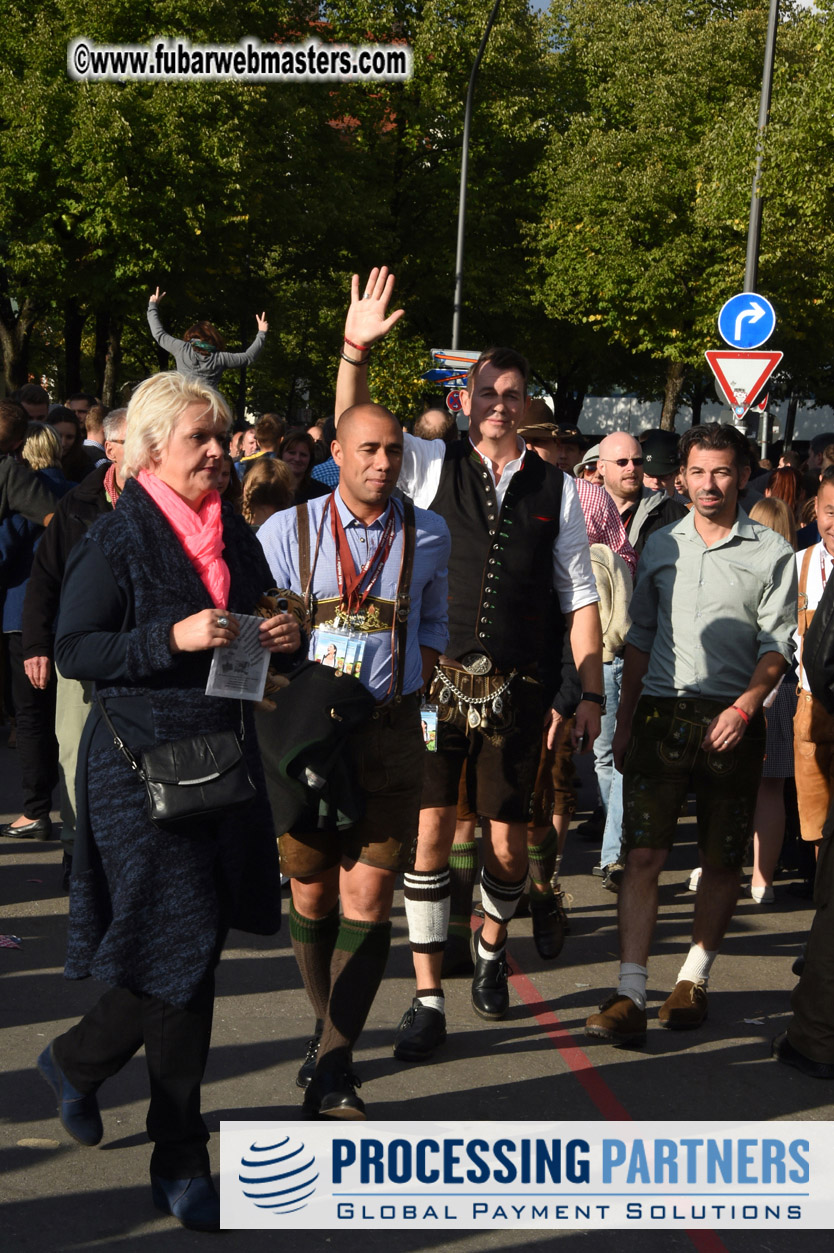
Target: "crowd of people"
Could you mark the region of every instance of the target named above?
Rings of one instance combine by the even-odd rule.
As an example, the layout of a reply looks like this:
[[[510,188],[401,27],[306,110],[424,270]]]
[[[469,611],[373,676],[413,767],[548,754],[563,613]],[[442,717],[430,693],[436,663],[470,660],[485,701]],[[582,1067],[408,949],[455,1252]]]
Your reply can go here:
[[[615,988],[585,1025],[586,1034],[620,1045],[645,1040],[648,960],[657,915],[658,885],[688,794],[695,792],[698,849],[691,944],[657,1020],[667,1030],[696,1030],[707,1017],[710,974],[738,899],[742,866],[753,860],[747,894],[770,909],[787,817],[795,808],[802,842],[817,860],[817,904],[827,905],[834,728],[818,641],[834,554],[834,434],[812,440],[806,466],[789,450],[774,470],[731,422],[696,425],[685,433],[611,431],[595,445],[528,392],[528,361],[512,348],[490,348],[474,363],[460,396],[465,432],[441,408],[424,412],[411,432],[370,394],[367,361],[404,312],[390,309],[394,279],[384,267],[352,285],[336,379],[335,415],[320,427],[290,427],[274,412],[232,435],[232,414],[215,386],[224,369],[254,363],[268,328],[263,314],[248,352],[231,355],[211,323],[197,323],[178,341],[162,331],[157,288],[147,310],[153,336],[178,365],[139,384],[125,408],[109,411],[82,392],[56,407],[35,383],[0,404],[0,552],[7,712],[14,717],[24,811],[1,829],[6,838],[52,839],[51,796],[59,784],[64,887],[70,892],[66,976],[101,978],[111,989],[36,1064],[55,1094],[64,1129],[86,1146],[104,1136],[96,1091],[145,1045],[153,1203],[197,1231],[220,1225],[199,1095],[211,1034],[214,974],[230,926],[270,935],[279,927],[282,876],[290,885],[289,934],[314,1025],[297,1077],[306,1118],[365,1118],[352,1056],[386,971],[395,887],[401,882],[416,984],[391,1044],[397,1059],[429,1061],[448,1037],[443,979],[466,974],[476,1015],[500,1021],[510,1008],[506,941],[512,919],[527,908],[540,957],[557,960],[570,924],[558,875],[576,805],[574,754],[593,753],[600,803],[588,826],[600,841],[599,887],[617,895],[620,959]],[[776,1059],[819,1077],[834,1078],[834,1014],[819,999],[832,979],[829,930],[820,910],[800,967],[789,1031],[773,1044]],[[248,637],[268,674],[259,701],[214,694],[210,675]],[[193,754],[210,755],[219,796],[185,820],[170,816]]]

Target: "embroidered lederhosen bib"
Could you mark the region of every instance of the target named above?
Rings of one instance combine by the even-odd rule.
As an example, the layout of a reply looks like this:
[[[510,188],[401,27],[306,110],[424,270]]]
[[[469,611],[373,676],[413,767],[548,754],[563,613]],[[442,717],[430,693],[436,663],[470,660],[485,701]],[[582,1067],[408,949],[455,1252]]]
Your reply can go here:
[[[361,608],[354,612],[345,610],[338,596],[318,598],[311,592],[319,547],[311,561],[309,518],[306,502],[296,506],[299,550],[299,576],[311,628],[319,630],[332,628],[355,633],[359,636],[387,632],[391,639],[392,677],[384,700],[400,701],[404,679],[408,620],[410,610],[410,591],[416,535],[414,505],[405,497],[401,502],[403,506],[403,545],[396,600],[369,595],[365,598]]]

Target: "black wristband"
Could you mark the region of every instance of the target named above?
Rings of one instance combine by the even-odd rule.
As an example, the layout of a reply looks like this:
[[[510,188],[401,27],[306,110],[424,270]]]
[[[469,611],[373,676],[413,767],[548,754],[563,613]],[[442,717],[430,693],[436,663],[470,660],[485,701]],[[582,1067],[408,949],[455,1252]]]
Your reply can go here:
[[[600,705],[604,713],[606,704],[606,697],[597,693],[583,691],[581,694],[580,701],[586,701]]]

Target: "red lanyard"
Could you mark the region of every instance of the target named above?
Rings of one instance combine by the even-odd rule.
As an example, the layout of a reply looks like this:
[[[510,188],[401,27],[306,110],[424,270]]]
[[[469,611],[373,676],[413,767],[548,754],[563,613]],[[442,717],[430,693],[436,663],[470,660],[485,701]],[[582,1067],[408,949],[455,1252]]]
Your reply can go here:
[[[366,600],[380,579],[394,541],[396,522],[394,506],[390,506],[389,516],[376,549],[368,557],[359,571],[355,570],[354,561],[333,493],[328,503],[331,511],[331,524],[335,553],[335,559],[340,605],[343,611],[352,614],[362,609]],[[362,584],[367,578],[367,584],[362,591]]]

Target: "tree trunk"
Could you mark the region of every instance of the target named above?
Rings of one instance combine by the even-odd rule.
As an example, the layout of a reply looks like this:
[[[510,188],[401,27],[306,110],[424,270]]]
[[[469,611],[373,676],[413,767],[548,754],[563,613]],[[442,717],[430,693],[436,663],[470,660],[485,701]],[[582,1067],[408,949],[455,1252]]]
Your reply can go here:
[[[664,397],[661,416],[661,429],[665,430],[674,431],[676,414],[680,405],[680,400],[685,376],[686,366],[680,362],[669,362],[667,366],[666,379],[664,389]]]
[[[115,408],[119,403],[118,390],[122,351],[121,350],[121,340],[123,325],[121,319],[109,318],[108,324],[107,347],[102,385],[100,393],[102,403],[109,408]]]
[[[78,301],[72,297],[67,300],[64,310],[64,338],[65,342],[64,363],[64,387],[62,393],[63,399],[83,389],[81,374],[81,338],[87,315],[81,311]]]
[[[24,299],[19,309],[15,311],[10,298],[5,293],[0,296],[0,353],[2,351],[4,382],[8,394],[14,391],[28,382],[28,357],[30,334],[43,308],[36,301],[28,297]]]
[[[95,335],[94,363],[95,383],[95,394],[103,400],[104,380],[109,342],[108,338],[109,328],[109,316],[106,310],[100,310],[96,312]]]
[[[560,424],[578,426],[579,418],[583,406],[586,393],[585,389],[578,386],[572,387],[557,380],[556,392],[553,398],[554,404],[554,420]]]

